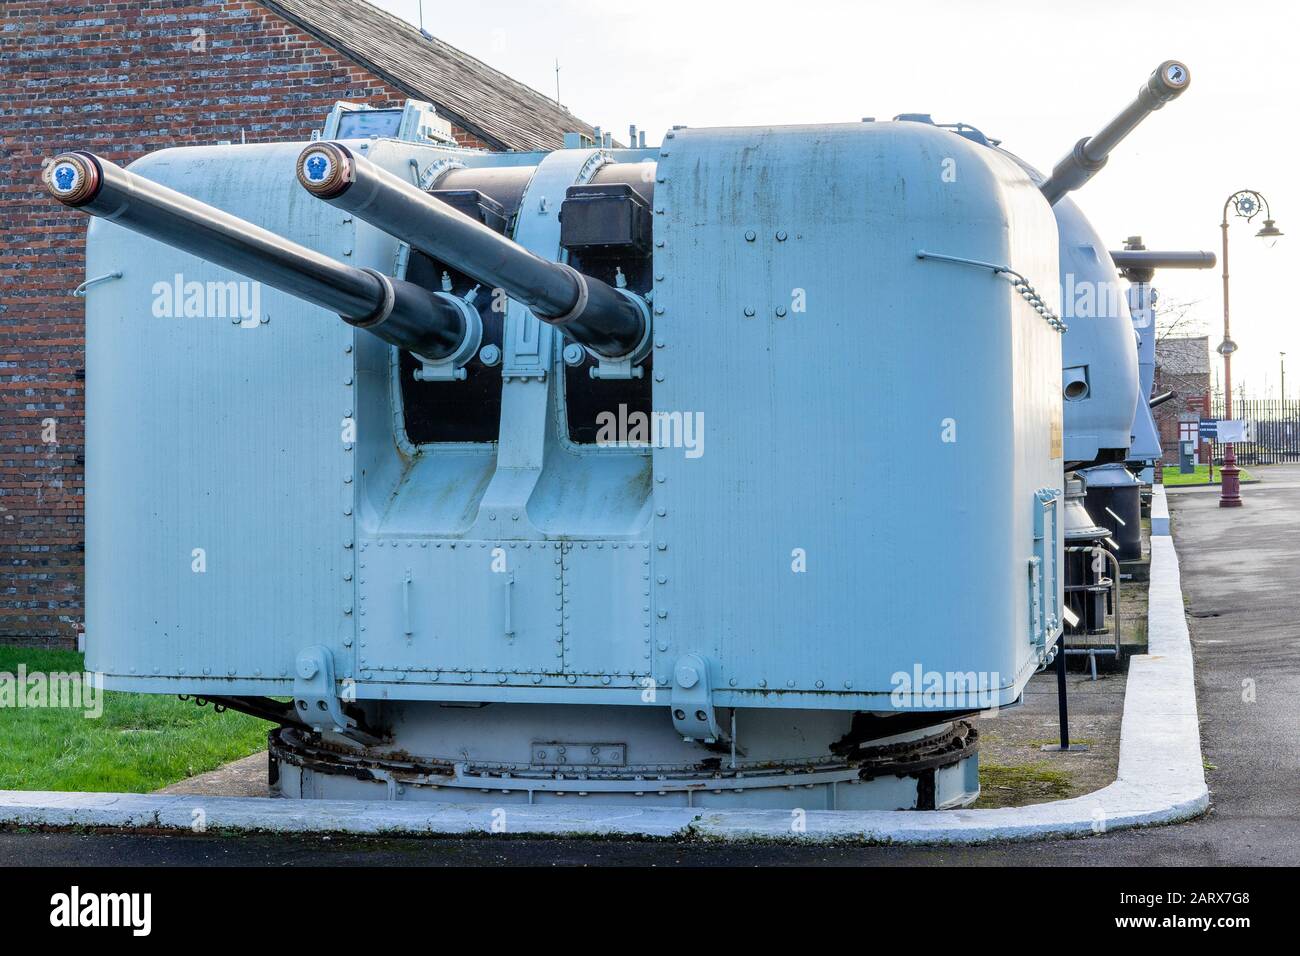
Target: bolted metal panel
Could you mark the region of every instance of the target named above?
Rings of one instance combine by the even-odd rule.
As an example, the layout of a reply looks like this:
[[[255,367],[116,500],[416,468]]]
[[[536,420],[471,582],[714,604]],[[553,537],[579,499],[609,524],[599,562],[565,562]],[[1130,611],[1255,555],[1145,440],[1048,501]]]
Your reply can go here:
[[[697,459],[676,448],[655,449],[653,474],[656,671],[662,677],[684,653],[713,660],[722,699],[780,700],[782,694],[816,694],[820,706],[851,706],[867,692],[885,707],[895,671],[996,671],[1006,699],[1013,698],[1039,661],[1030,641],[1028,561],[1032,556],[1037,488],[1060,486],[1060,335],[999,276],[966,266],[917,260],[920,249],[1012,264],[1056,307],[1056,230],[1050,209],[1021,170],[1000,155],[930,126],[899,124],[678,131],[662,144],[656,193],[656,319],[655,412],[702,413],[708,441]],[[945,158],[956,164],[956,181],[943,180]]]
[[[651,559],[647,542],[582,541],[567,544],[563,555],[565,672],[590,676],[586,683],[611,683],[615,675],[649,675],[653,634],[650,609]]]
[[[140,678],[183,676],[191,687],[221,688],[235,678],[250,682],[290,679],[298,649],[315,643],[343,653],[350,630],[351,587],[342,578],[351,563],[351,494],[344,481],[352,466],[340,424],[354,403],[353,330],[331,313],[108,222],[93,220],[87,249],[90,274],[122,270],[122,279],[95,289],[87,327],[87,594],[90,667],[107,672],[110,688]],[[291,178],[296,149],[288,146],[206,147],[156,153],[132,165],[131,170],[346,262],[351,236],[329,208],[293,200]],[[257,313],[228,315],[216,306],[231,287]]]
[[[562,628],[561,544],[545,542],[476,541],[434,542],[411,539],[364,540],[358,558],[358,605],[361,612],[358,657],[358,671],[362,680],[392,678],[453,683],[507,683],[503,675],[559,674],[563,668]]]

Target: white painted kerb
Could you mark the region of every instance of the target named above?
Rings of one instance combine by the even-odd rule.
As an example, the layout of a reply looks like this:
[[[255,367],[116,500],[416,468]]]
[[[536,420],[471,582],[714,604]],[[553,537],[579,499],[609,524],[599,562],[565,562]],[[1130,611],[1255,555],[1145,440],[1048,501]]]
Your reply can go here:
[[[1077,835],[1184,820],[1203,813],[1209,802],[1201,755],[1190,643],[1183,607],[1178,564],[1172,540],[1167,534],[1152,537],[1148,654],[1131,658],[1122,722],[1118,780],[1090,795],[1022,808],[944,811],[807,811],[804,833],[793,833],[791,812],[607,806],[507,806],[501,820],[507,833],[543,835],[602,835],[736,839],[839,840],[908,843],[970,843]],[[324,801],[194,796],[0,791],[0,824],[39,826],[141,827],[193,829],[199,819],[207,829],[295,832],[462,834],[495,832],[492,805],[445,805],[368,801]],[[1164,502],[1163,489],[1157,486],[1151,514]]]
[[[1159,536],[1169,536],[1171,532],[1166,493],[1163,483],[1153,486],[1150,515],[1151,519],[1151,534],[1152,538]]]

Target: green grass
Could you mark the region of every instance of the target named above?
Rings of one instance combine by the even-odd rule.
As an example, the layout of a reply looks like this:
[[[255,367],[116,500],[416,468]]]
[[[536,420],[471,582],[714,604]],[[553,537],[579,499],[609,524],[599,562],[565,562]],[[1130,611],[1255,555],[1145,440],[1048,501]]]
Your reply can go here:
[[[216,714],[211,706],[201,708],[173,696],[103,692],[103,714],[96,719],[87,718],[82,710],[51,707],[29,708],[0,707],[0,789],[81,791],[149,792],[264,749],[270,723],[233,712]],[[76,652],[0,646],[0,673],[16,676],[19,665],[24,663],[29,673],[75,673],[84,670],[83,655]]]
[[[1031,798],[1063,798],[1069,795],[1072,777],[1068,771],[1053,768],[1042,762],[1036,762],[1028,765],[1012,766],[987,763],[982,763],[979,770],[981,788],[988,799],[997,801],[997,805],[1016,805]]]
[[[1186,474],[1181,473],[1176,465],[1168,466],[1164,467],[1162,482],[1167,486],[1192,485],[1199,485],[1210,484],[1209,465],[1196,465],[1194,472]],[[1239,468],[1239,477],[1241,481],[1253,480],[1253,476],[1245,468]],[[1216,466],[1214,470],[1214,477],[1213,484],[1218,485],[1221,481],[1221,468]]]

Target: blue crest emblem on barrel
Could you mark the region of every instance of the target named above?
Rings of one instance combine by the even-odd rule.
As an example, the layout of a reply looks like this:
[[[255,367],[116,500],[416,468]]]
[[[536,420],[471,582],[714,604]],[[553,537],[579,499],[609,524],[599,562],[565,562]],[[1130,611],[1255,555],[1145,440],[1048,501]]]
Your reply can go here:
[[[305,163],[308,178],[314,181],[319,181],[324,179],[329,166],[329,162],[325,156],[319,153],[310,155]]]
[[[68,191],[73,188],[78,176],[77,170],[71,164],[66,163],[57,165],[54,171],[53,177],[57,188],[62,191]]]

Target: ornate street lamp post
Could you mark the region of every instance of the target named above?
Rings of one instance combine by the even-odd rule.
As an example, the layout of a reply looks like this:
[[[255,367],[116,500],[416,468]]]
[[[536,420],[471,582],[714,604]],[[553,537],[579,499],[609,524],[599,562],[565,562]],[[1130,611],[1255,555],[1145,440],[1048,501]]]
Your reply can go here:
[[[1216,350],[1223,356],[1224,370],[1224,418],[1232,420],[1231,358],[1237,347],[1230,337],[1228,241],[1229,209],[1236,216],[1251,222],[1262,210],[1265,217],[1263,226],[1255,235],[1261,238],[1276,238],[1284,235],[1276,226],[1266,199],[1256,190],[1240,190],[1230,195],[1224,205],[1221,225],[1222,237],[1222,262],[1224,331],[1223,340]],[[1239,471],[1236,465],[1235,444],[1227,444],[1221,474],[1221,488],[1220,507],[1240,507],[1242,503],[1240,494]]]

